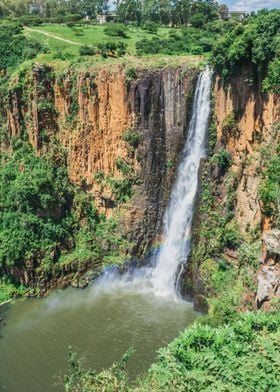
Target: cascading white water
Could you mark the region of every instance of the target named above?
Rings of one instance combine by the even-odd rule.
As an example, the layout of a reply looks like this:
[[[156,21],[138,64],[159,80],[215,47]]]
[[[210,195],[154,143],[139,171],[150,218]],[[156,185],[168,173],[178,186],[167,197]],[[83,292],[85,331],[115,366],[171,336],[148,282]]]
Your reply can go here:
[[[190,123],[187,140],[183,152],[183,157],[178,169],[177,179],[172,191],[170,201],[164,217],[164,242],[159,254],[156,266],[152,273],[152,283],[155,293],[162,296],[176,295],[176,281],[178,277],[179,267],[186,262],[190,249],[190,235],[194,206],[198,183],[198,174],[200,161],[205,155],[205,142],[207,131],[210,112],[210,106],[211,84],[212,74],[210,70],[206,69],[199,76],[196,88],[193,106],[192,118]]]

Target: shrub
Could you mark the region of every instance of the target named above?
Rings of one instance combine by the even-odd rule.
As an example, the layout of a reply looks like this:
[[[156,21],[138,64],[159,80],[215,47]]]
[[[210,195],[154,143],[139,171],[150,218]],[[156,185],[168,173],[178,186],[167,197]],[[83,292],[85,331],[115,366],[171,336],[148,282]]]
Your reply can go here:
[[[134,149],[138,147],[140,140],[141,137],[140,134],[130,129],[127,129],[122,135],[122,139],[130,145]]]
[[[36,15],[25,15],[23,16],[22,16],[17,19],[22,25],[27,26],[38,26],[42,24],[43,24],[44,20],[40,16]]]
[[[55,47],[53,50],[52,55],[54,59],[65,60],[67,60],[73,57],[70,53],[66,51],[66,46],[64,47]]]
[[[236,122],[235,116],[233,112],[230,112],[224,119],[222,123],[222,129],[224,134],[228,136],[236,137],[238,134],[238,128]]]
[[[126,38],[127,36],[127,29],[124,25],[115,23],[109,23],[104,29],[104,33],[109,36]]]
[[[119,158],[115,160],[115,164],[117,168],[123,175],[127,175],[131,174],[132,170],[131,164],[130,166],[124,159],[120,158]]]
[[[280,58],[276,58],[269,64],[267,77],[264,79],[263,84],[263,88],[264,92],[271,91],[276,94],[280,95]]]
[[[126,85],[130,85],[128,84],[133,80],[137,79],[137,70],[136,72],[135,68],[130,68],[126,71],[125,80]]]
[[[81,46],[79,50],[79,54],[82,56],[88,56],[95,55],[96,53],[96,49],[90,46],[84,45],[85,46]]]
[[[160,52],[160,49],[162,41],[159,38],[155,37],[151,40],[145,39],[139,40],[141,41],[136,42],[136,50],[138,55],[147,54],[156,54]]]
[[[144,28],[148,33],[153,34],[157,34],[158,29],[158,25],[154,22],[150,21],[147,21],[144,26]]]
[[[190,53],[196,55],[202,54],[203,53],[203,49],[202,46],[198,45],[191,45],[189,49]]]
[[[216,165],[223,170],[227,170],[230,165],[231,161],[231,157],[229,152],[227,150],[223,149],[221,149],[218,153],[214,154],[211,160],[212,163]]]
[[[225,227],[223,235],[223,240],[224,246],[225,246],[232,249],[236,248],[240,243],[241,239],[241,236],[238,224],[237,223],[235,220],[233,220],[231,221],[225,225]]]
[[[120,57],[124,56],[126,53],[126,49],[127,45],[123,42],[119,42],[117,43],[116,52],[117,56]]]
[[[98,45],[98,50],[102,57],[106,58],[109,56],[122,56],[125,54],[126,50],[126,44],[122,42],[115,43],[109,42],[104,42],[99,44]]]

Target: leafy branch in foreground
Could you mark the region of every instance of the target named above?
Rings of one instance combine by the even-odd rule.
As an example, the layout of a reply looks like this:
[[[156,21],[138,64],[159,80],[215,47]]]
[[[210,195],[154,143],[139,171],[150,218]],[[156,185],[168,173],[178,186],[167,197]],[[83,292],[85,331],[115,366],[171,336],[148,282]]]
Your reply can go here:
[[[134,353],[134,349],[130,348],[123,356],[120,361],[115,363],[108,369],[104,370],[99,373],[96,372],[91,369],[85,367],[82,359],[78,358],[77,354],[73,352],[70,347],[68,357],[68,364],[69,368],[68,373],[65,377],[64,382],[65,392],[79,392],[83,391],[101,392],[105,391],[108,392],[116,392],[114,391],[123,392],[128,391],[128,376],[126,370],[126,366],[129,359]]]

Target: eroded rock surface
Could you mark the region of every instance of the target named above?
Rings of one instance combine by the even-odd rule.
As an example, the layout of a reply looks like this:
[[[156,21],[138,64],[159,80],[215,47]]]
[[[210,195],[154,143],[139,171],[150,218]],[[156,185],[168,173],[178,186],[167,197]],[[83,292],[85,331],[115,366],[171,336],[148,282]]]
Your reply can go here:
[[[258,275],[258,289],[256,298],[256,302],[258,307],[268,308],[270,305],[269,301],[275,298],[280,298],[280,230],[271,230],[273,231],[266,232],[263,236],[263,245],[261,263]]]

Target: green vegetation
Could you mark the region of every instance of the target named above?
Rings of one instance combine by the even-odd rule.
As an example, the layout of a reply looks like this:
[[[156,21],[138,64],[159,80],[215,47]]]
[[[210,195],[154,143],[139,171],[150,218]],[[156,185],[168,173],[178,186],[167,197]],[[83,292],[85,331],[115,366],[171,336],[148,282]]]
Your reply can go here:
[[[84,45],[80,47],[79,52],[80,55],[83,56],[87,55],[88,56],[94,55],[96,54],[96,50],[92,47],[85,45]]]
[[[280,318],[279,313],[252,312],[239,315],[230,325],[223,325],[216,327],[200,324],[195,324],[186,330],[166,348],[159,351],[157,362],[153,364],[147,376],[129,385],[124,367],[129,354],[118,364],[113,365],[111,369],[105,370],[98,374],[89,369],[84,368],[75,354],[70,353],[69,364],[69,372],[65,380],[65,391],[70,392],[116,391],[125,392],[133,391],[137,392],[188,391],[198,392],[205,391],[247,391],[256,392],[270,391],[275,392],[279,390],[280,384],[279,374],[280,346],[279,342],[280,332]]]
[[[30,0],[15,0],[14,4],[10,0],[6,0],[4,5],[0,6],[0,24],[2,18],[8,22],[15,20],[25,26],[25,36],[34,39],[40,44],[47,48],[47,52],[37,56],[38,60],[48,63],[54,60],[68,61],[73,60],[80,61],[79,56],[95,56],[90,59],[96,63],[114,56],[156,55],[199,55],[210,52],[214,42],[219,34],[223,34],[233,23],[227,20],[225,9],[224,12],[216,1],[202,0],[191,1],[187,0],[177,3],[168,0],[160,5],[155,5],[153,1],[126,0],[116,4],[116,11],[117,17],[114,23],[108,23],[104,25],[96,25],[97,14],[108,11],[108,3],[102,0],[95,2],[72,0],[70,2],[65,0],[55,0],[37,3]],[[218,21],[222,11],[226,20]],[[117,37],[119,42],[114,42]],[[118,45],[113,49],[112,45]]]
[[[136,45],[136,50],[138,55],[149,54],[155,54],[159,53],[166,54],[175,54],[188,53],[196,55],[200,55],[204,53],[210,52],[213,46],[217,34],[214,32],[199,29],[192,27],[180,29],[170,31],[168,37],[164,38],[156,36],[151,39],[146,38],[137,42]]]
[[[233,137],[237,137],[238,135],[238,127],[236,121],[234,112],[230,112],[224,119],[222,125],[222,130],[224,135]]]
[[[131,148],[135,149],[138,147],[141,137],[142,136],[138,133],[140,132],[135,132],[134,130],[128,129],[123,133],[122,138]],[[131,72],[129,69],[128,72],[128,77],[133,78],[136,76],[136,72],[135,74],[133,69]]]
[[[0,304],[10,300],[12,298],[17,297],[23,295],[27,288],[22,285],[16,286],[6,277],[2,278],[1,276],[0,281]]]
[[[212,159],[212,163],[216,165],[223,170],[227,170],[230,165],[231,161],[231,157],[229,152],[227,150],[223,149],[222,149],[217,152],[217,153],[213,155]]]
[[[24,70],[32,61],[55,64],[58,73],[66,68],[70,69],[67,87],[69,91],[67,126],[75,128],[77,124],[78,103],[77,90],[77,71],[79,63],[98,64],[129,64],[125,75],[126,85],[137,79],[139,66],[145,57],[145,66],[150,62],[158,66],[186,62],[182,55],[187,55],[191,64],[212,53],[210,62],[225,82],[236,75],[244,65],[250,73],[246,82],[252,87],[261,83],[264,92],[280,93],[280,10],[264,11],[248,16],[243,23],[227,19],[227,10],[214,0],[176,1],[124,0],[116,4],[117,23],[95,25],[97,14],[108,11],[108,1],[54,0],[36,3],[30,0],[6,0],[0,7],[0,69],[2,77],[1,90],[1,140],[7,148],[1,150],[0,184],[0,302],[22,295],[29,289],[22,284],[31,266],[36,276],[49,278],[69,265],[75,271],[86,265],[96,268],[105,264],[122,264],[130,244],[122,234],[121,215],[107,219],[96,211],[92,195],[85,191],[86,185],[82,179],[80,186],[74,185],[68,177],[65,152],[48,129],[50,117],[56,116],[53,97],[41,94],[42,86],[38,86],[38,108],[41,144],[48,147],[44,154],[38,155],[27,141],[26,126],[28,122],[26,107],[30,98],[23,84]],[[217,134],[215,124],[211,123],[208,147],[210,157],[204,165],[198,228],[194,234],[192,255],[209,310],[208,314],[159,353],[158,360],[145,377],[130,385],[125,369],[129,354],[111,368],[98,374],[84,367],[75,354],[69,354],[70,373],[65,379],[65,391],[198,391],[278,391],[280,387],[279,372],[279,313],[255,312],[240,314],[240,310],[253,310],[252,296],[256,291],[256,274],[259,263],[260,241],[251,233],[241,234],[234,214],[237,179],[231,168],[231,155],[224,146],[217,146]],[[129,201],[138,182],[131,159],[136,156],[140,160],[142,155],[137,150],[142,138],[137,129],[127,129],[122,136],[128,150],[128,158],[116,158],[114,174],[96,173],[94,179],[107,196],[106,203],[119,206]],[[263,169],[259,194],[264,215],[270,217],[274,226],[280,226],[280,147],[278,135],[275,145],[262,159]],[[22,93],[22,139],[7,136],[5,112],[9,103],[9,88]],[[222,122],[222,132],[227,137],[238,138],[237,113],[232,112]],[[217,202],[217,190],[209,173],[214,172],[223,177],[222,191],[227,195],[223,204]],[[62,71],[57,78],[60,89],[64,88]],[[171,170],[175,164],[168,159],[165,166]],[[13,72],[17,77],[14,85],[9,78]],[[85,85],[81,89],[83,95],[90,95]],[[96,95],[96,84],[92,82],[91,91]],[[42,128],[42,118],[46,120],[46,127]],[[46,80],[51,75],[43,75]]]
[[[249,17],[244,24],[238,25],[229,31],[225,36],[220,39],[213,49],[212,62],[216,70],[222,75],[225,80],[232,75],[235,75],[243,64],[252,64],[252,76],[254,80],[260,79],[261,80],[265,79],[263,86],[265,90],[271,90],[279,94],[280,69],[279,64],[280,46],[279,42],[280,24],[280,10],[275,10],[271,11],[262,11]]]
[[[121,24],[118,24],[110,23],[105,27],[104,32],[105,34],[109,36],[126,38],[127,36],[127,30],[125,26]]]
[[[97,261],[112,262],[124,260],[125,253],[130,244],[122,236],[117,219],[112,219],[108,221],[97,213],[92,197],[81,188],[73,185],[68,178],[66,163],[66,158],[62,149],[55,144],[49,153],[37,157],[31,145],[18,139],[13,142],[13,154],[1,153],[0,184],[1,227],[0,234],[0,270],[2,274],[0,298],[5,299],[10,295],[18,295],[23,291],[13,273],[14,268],[24,271],[27,265],[31,263],[35,269],[51,273],[60,265],[72,262],[81,264],[89,261],[93,264]],[[119,199],[124,198],[124,185],[119,192]]]
[[[148,383],[153,391],[202,391],[206,390],[253,391],[262,391],[267,390],[276,392],[279,388],[280,382],[277,362],[279,358],[279,315],[275,314],[255,313],[241,314],[232,324],[217,328],[201,325],[195,325],[188,329],[166,349],[160,350],[158,363],[152,366],[151,373],[148,378]]]
[[[43,49],[42,45],[36,41],[26,39],[22,33],[23,31],[22,27],[18,24],[14,23],[10,24],[0,24],[0,43],[1,41],[0,50],[0,70],[5,70],[8,68],[15,67],[25,60],[33,58]]]
[[[269,144],[269,148],[264,155],[263,160],[263,164],[265,168],[262,173],[262,180],[261,185],[259,191],[260,199],[262,203],[262,209],[264,214],[272,219],[272,222],[275,227],[279,227],[280,223],[280,158],[280,150],[279,131],[280,127],[278,122],[275,127],[275,135],[277,142],[274,141],[274,145]]]
[[[98,45],[98,50],[102,57],[106,58],[109,56],[115,57],[116,56],[120,57],[125,55],[126,51],[126,44],[123,42],[114,43],[108,42],[104,42],[99,44]]]
[[[158,30],[158,24],[152,21],[147,21],[144,26],[144,29],[150,34],[157,34]]]

